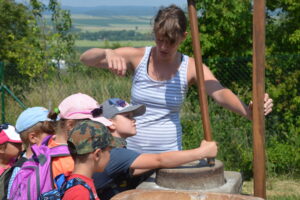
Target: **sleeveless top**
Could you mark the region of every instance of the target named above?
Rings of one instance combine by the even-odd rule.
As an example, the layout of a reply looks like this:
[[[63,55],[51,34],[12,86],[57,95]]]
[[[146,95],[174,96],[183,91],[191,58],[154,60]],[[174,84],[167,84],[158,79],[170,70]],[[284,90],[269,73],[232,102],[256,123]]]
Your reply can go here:
[[[189,57],[185,55],[183,55],[180,66],[176,74],[170,80],[161,81],[153,80],[148,74],[148,65],[152,47],[146,47],[145,53],[140,63],[135,70],[132,82],[131,97],[131,102],[133,105],[138,104],[142,104],[146,105],[146,111],[144,115],[135,118],[136,120],[137,133],[135,136],[127,138],[127,148],[142,153],[156,153],[168,151],[181,150],[182,140],[182,129],[179,115],[182,104],[183,104],[188,87],[187,76],[188,61]]]

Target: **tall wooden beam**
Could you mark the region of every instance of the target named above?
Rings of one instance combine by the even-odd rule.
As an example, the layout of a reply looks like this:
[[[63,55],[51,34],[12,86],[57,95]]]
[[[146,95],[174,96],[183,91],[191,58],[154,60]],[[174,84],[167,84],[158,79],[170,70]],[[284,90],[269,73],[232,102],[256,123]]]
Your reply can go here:
[[[265,140],[265,135],[264,131],[265,129],[264,120],[265,122],[264,113],[264,104],[265,84],[264,80],[265,74],[265,0],[254,0],[253,27],[253,149],[254,165],[253,169],[254,177],[254,195],[262,198],[266,198],[265,163],[265,152],[264,148]]]
[[[200,109],[201,113],[204,132],[204,136],[205,140],[210,141],[212,141],[212,135],[210,122],[209,117],[208,108],[207,97],[205,89],[204,78],[203,67],[201,50],[199,37],[197,13],[194,0],[188,0],[188,5],[189,15],[191,30],[193,46],[194,55],[196,70],[197,75],[198,95],[200,105]]]

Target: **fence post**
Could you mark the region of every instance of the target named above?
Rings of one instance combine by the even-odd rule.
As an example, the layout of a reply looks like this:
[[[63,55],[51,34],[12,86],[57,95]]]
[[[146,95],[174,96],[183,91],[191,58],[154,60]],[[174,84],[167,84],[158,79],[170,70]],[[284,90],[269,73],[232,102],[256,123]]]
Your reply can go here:
[[[0,85],[1,95],[1,109],[2,123],[4,123],[6,122],[5,117],[5,91],[9,93],[8,94],[23,108],[26,109],[26,107],[23,103],[23,102],[18,99],[11,90],[10,91],[6,85],[4,85],[4,63],[2,62],[0,62],[0,79],[1,87]]]
[[[254,184],[254,196],[257,196],[266,199],[266,186],[265,157],[265,130],[264,105],[265,83],[264,76],[265,78],[265,0],[254,0],[253,11],[253,156],[254,164],[253,162]]]
[[[2,62],[0,62],[0,78],[1,86],[0,85],[1,92],[1,115],[2,123],[5,123],[5,93],[4,89],[5,90],[3,86],[4,70],[4,63]]]

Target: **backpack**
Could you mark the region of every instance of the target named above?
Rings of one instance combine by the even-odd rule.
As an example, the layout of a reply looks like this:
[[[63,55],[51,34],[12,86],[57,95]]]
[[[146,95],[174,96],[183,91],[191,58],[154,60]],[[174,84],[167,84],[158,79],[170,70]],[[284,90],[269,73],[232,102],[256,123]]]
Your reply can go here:
[[[68,180],[66,180],[66,177],[62,174],[57,177],[59,179],[55,179],[56,181],[56,185],[59,187],[56,189],[54,189],[40,195],[39,200],[61,200],[67,190],[77,185],[81,185],[85,187],[85,188],[89,190],[89,195],[91,200],[95,200],[93,192],[89,185],[79,178],[75,178]]]
[[[0,191],[1,197],[0,195],[0,200],[5,200],[7,199],[7,195],[9,182],[10,179],[12,174],[15,167],[21,167],[26,160],[27,162],[27,158],[21,156],[13,165],[13,166],[3,172],[0,177]]]
[[[61,145],[50,148],[47,145],[49,141],[52,136],[45,137],[40,146],[36,145],[32,145],[31,149],[34,155],[24,163],[20,170],[17,174],[14,180],[10,191],[10,195],[9,199],[19,200],[24,199],[30,200],[34,200],[38,199],[39,195],[42,193],[50,191],[54,188],[54,183],[52,175],[51,159],[55,157],[66,156],[70,155],[67,145]]]

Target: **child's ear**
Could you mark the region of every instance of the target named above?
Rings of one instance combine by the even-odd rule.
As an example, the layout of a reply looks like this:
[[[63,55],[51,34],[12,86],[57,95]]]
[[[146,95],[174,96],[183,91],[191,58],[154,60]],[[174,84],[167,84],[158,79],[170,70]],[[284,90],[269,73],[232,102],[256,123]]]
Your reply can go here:
[[[4,154],[5,152],[6,146],[7,145],[3,144],[1,145],[0,146],[0,154]]]
[[[113,131],[117,128],[116,127],[114,120],[110,119],[109,119],[112,123],[112,125],[108,126],[109,130]]]
[[[99,161],[101,159],[101,155],[102,151],[101,149],[96,149],[98,150],[95,150],[93,154],[96,161]]]
[[[67,131],[71,131],[73,128],[75,124],[75,120],[67,120],[65,126],[65,127]]]
[[[34,132],[30,132],[28,135],[28,139],[30,143],[31,144],[35,144],[39,143],[40,139],[36,133]]]

